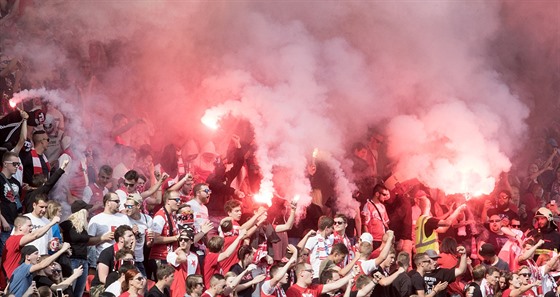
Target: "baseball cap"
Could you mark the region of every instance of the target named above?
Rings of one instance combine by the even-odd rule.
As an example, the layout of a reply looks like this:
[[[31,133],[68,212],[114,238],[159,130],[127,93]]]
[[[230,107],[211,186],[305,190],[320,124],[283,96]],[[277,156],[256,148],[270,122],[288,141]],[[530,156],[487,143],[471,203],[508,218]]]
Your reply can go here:
[[[20,250],[21,256],[20,264],[21,263],[25,262],[25,259],[27,255],[30,255],[36,252],[38,252],[38,250],[35,246],[31,245],[26,245]]]
[[[129,195],[128,193],[127,199],[129,199],[135,201],[136,204],[141,204],[143,201],[143,199],[139,193],[130,193]]]
[[[89,210],[89,209],[93,208],[93,205],[87,203],[82,200],[77,200],[73,202],[71,206],[71,212],[74,213],[75,213],[83,209]]]
[[[363,242],[373,243],[373,236],[369,233],[365,232],[367,233],[363,233],[360,237],[360,240]]]
[[[439,255],[436,251],[432,249],[429,249],[425,251],[425,253],[429,258],[434,259],[441,258],[441,256],[439,256]]]

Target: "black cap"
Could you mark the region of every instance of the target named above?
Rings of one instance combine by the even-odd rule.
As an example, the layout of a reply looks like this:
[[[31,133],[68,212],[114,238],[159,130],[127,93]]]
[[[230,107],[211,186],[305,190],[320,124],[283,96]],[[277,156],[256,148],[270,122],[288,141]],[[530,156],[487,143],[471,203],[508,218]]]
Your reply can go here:
[[[82,200],[77,200],[73,202],[71,206],[71,212],[74,213],[75,213],[83,209],[89,210],[90,209],[94,206],[92,205],[87,203]]]

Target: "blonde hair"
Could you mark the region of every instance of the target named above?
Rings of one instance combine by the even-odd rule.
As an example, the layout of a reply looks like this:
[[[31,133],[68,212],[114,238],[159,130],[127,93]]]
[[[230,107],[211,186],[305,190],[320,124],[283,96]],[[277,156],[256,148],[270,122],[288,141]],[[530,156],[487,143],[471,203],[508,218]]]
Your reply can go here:
[[[52,220],[53,217],[57,215],[57,211],[58,212],[62,210],[62,207],[60,203],[56,201],[52,200],[49,200],[47,203],[46,215],[47,219]]]
[[[85,226],[86,227],[88,223],[87,221],[88,213],[86,209],[82,209],[77,212],[72,214],[68,217],[68,219],[72,224],[78,233],[80,233],[85,230]]]

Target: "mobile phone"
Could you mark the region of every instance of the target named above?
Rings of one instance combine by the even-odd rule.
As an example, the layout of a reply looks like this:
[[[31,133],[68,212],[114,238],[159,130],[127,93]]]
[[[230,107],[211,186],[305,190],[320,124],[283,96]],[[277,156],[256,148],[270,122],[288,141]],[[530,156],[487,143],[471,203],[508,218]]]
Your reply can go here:
[[[61,289],[57,289],[56,292],[56,297],[63,297],[63,290]]]

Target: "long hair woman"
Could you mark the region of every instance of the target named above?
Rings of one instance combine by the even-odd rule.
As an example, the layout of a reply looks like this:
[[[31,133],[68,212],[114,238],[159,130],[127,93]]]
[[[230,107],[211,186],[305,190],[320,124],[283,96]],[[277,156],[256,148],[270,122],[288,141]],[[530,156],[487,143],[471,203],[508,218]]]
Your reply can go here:
[[[84,292],[86,284],[88,272],[87,249],[88,245],[95,245],[112,240],[113,235],[112,232],[107,232],[101,236],[93,237],[87,233],[88,220],[88,210],[92,206],[80,200],[72,203],[72,210],[74,211],[65,222],[59,223],[64,241],[70,243],[72,247],[72,254],[70,257],[70,261],[73,269],[83,266],[83,273],[77,280],[73,291],[74,297],[81,297]]]
[[[122,294],[118,297],[143,297],[141,294],[146,284],[146,278],[141,274],[139,270],[135,269],[129,269],[125,274],[125,279],[122,284],[121,288]]]

